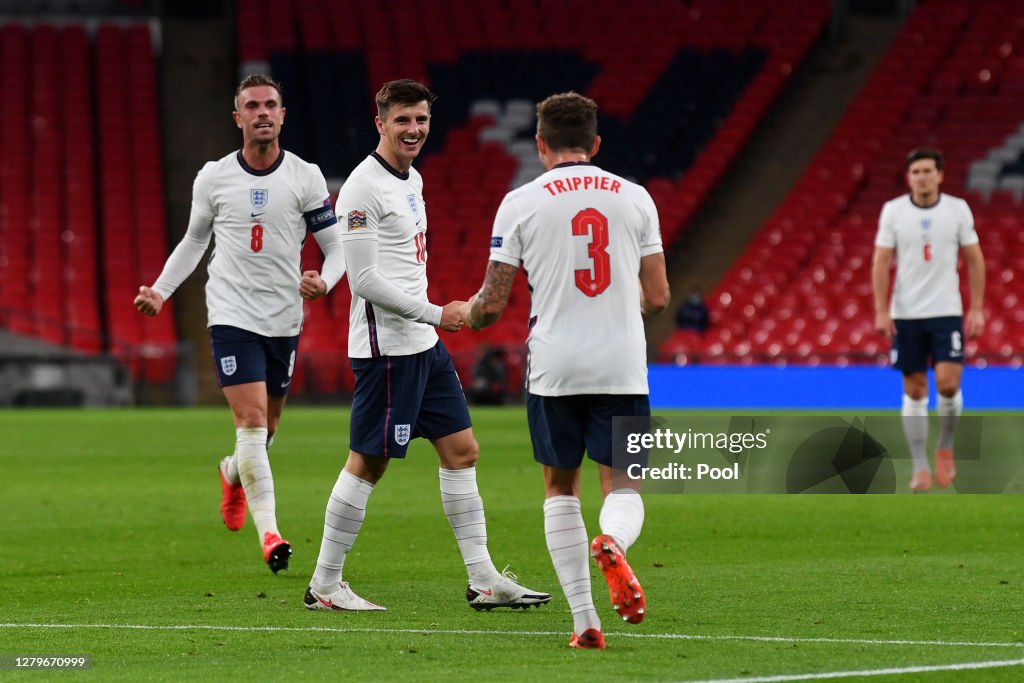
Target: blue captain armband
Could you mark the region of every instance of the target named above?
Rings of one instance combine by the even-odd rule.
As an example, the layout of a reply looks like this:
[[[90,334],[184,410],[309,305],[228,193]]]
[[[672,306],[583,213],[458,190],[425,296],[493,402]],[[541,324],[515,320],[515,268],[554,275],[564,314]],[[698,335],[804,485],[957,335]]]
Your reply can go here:
[[[314,233],[337,223],[336,216],[328,197],[325,201],[323,206],[306,212],[303,214],[308,230]]]

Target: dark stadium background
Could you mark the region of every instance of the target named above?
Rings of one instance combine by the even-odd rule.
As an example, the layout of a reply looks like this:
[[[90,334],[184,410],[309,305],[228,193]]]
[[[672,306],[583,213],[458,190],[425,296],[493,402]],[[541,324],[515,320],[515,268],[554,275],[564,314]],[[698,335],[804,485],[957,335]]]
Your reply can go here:
[[[1021,368],[1024,357],[1024,2],[1001,0],[0,0],[0,538],[0,680],[16,655],[87,655],[102,681],[263,680],[271,671],[291,680],[452,681],[731,681],[832,680],[1020,682],[1024,656],[1021,500],[1024,491]],[[322,166],[334,189],[375,143],[372,96],[382,80],[422,78],[439,96],[423,158],[432,300],[468,297],[482,281],[493,213],[509,186],[539,173],[532,137],[534,100],[571,87],[599,101],[604,142],[597,163],[643,182],[658,204],[673,293],[672,309],[647,322],[653,413],[677,433],[779,427],[772,456],[696,453],[743,466],[744,479],[645,488],[645,531],[628,556],[646,591],[651,614],[638,626],[617,619],[597,572],[592,587],[609,649],[585,653],[567,648],[572,619],[545,542],[542,480],[534,462],[521,388],[528,293],[521,277],[503,321],[482,333],[446,334],[471,400],[517,405],[471,407],[492,557],[531,586],[555,594],[543,609],[477,612],[466,606],[464,570],[438,499],[437,462],[430,444],[418,438],[373,494],[372,511],[345,566],[345,579],[388,612],[338,614],[305,610],[302,597],[316,562],[331,485],[349,450],[348,285],[309,306],[290,404],[271,452],[280,524],[295,550],[288,572],[271,574],[249,527],[233,534],[221,525],[218,462],[237,440],[209,358],[202,265],[153,320],[131,306],[139,285],[151,283],[187,225],[194,176],[204,163],[238,149],[231,96],[242,75],[267,70],[284,84],[284,146]],[[946,191],[968,198],[987,260],[986,335],[968,345],[955,486],[914,493],[899,411],[900,374],[890,369],[887,344],[874,333],[869,277],[873,238],[882,202],[903,192],[903,158],[918,145],[935,145],[947,154]],[[598,531],[602,504],[596,468],[584,465],[580,493],[587,529]],[[677,330],[676,313],[694,291],[708,303],[707,331]],[[480,360],[497,369],[498,391],[480,381]],[[302,265],[319,265],[313,239]]]
[[[0,101],[0,377],[0,405],[113,405],[219,403],[205,328],[202,266],[155,320],[137,314],[130,303],[139,285],[151,283],[187,224],[192,179],[203,163],[236,149],[241,139],[230,118],[232,89],[244,74],[266,70],[283,83],[287,116],[282,145],[322,167],[335,191],[348,171],[374,146],[372,95],[382,81],[402,76],[423,80],[438,93],[431,135],[420,162],[428,207],[431,299],[468,298],[483,277],[491,218],[504,192],[539,172],[532,140],[532,102],[554,92],[575,88],[600,102],[603,145],[598,164],[645,184],[659,206],[674,296],[672,310],[647,322],[655,405],[700,407],[712,388],[718,403],[757,406],[895,406],[900,396],[885,342],[874,333],[868,270],[880,204],[903,191],[902,159],[914,145],[938,146],[947,156],[945,190],[969,199],[989,266],[985,336],[968,344],[967,386],[976,407],[1020,407],[1019,369],[1024,359],[1024,232],[1020,215],[1024,174],[1024,7],[1013,1],[650,0],[627,4],[610,0],[302,0],[217,2],[69,1],[0,1],[0,73],[6,94]],[[482,401],[520,400],[529,292],[521,276],[503,321],[481,334],[445,335],[468,391]],[[349,290],[344,284],[327,299],[309,304],[292,397],[298,402],[345,402],[353,384],[345,353]],[[675,329],[675,309],[695,291],[707,301],[711,323],[706,332]],[[480,381],[480,358],[498,362],[496,394]],[[310,239],[302,265],[317,267],[319,253]],[[721,399],[722,386],[743,388]]]

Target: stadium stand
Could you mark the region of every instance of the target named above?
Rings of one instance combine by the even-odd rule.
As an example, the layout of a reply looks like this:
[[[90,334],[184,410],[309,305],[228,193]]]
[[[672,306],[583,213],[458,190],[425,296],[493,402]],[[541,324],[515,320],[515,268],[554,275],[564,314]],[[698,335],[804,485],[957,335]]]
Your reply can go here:
[[[966,346],[968,361],[976,365],[1007,364],[1018,367],[1024,362],[1024,309],[1020,305],[1020,273],[1024,271],[1024,227],[1019,214],[1024,184],[1021,160],[1024,100],[1024,41],[1019,30],[1024,24],[1024,6],[1013,2],[964,3],[953,0],[933,0],[916,9],[832,135],[795,186],[721,282],[710,299],[712,327],[706,337],[679,331],[661,346],[660,359],[681,364],[888,364],[887,347],[874,332],[870,266],[878,214],[885,201],[906,191],[903,160],[910,149],[924,145],[941,148],[946,156],[945,191],[968,198],[974,212],[989,273],[986,300],[987,334]],[[966,274],[961,266],[961,283],[966,292]]]
[[[491,220],[504,192],[539,173],[533,140],[533,103],[554,92],[571,88],[594,97],[602,106],[602,166],[644,183],[658,204],[666,243],[678,237],[825,26],[829,2],[777,3],[766,0],[684,3],[661,0],[645,3],[642,13],[615,1],[517,2],[454,0],[444,3],[293,0],[236,2],[237,46],[242,74],[268,68],[284,85],[289,118],[282,135],[283,146],[319,164],[327,176],[340,179],[376,145],[371,97],[381,82],[401,76],[423,80],[438,94],[430,141],[418,166],[423,174],[431,224],[429,235],[431,298],[439,302],[466,296],[483,273]],[[347,333],[348,292],[308,306],[298,387],[351,381],[347,369],[337,370]],[[519,348],[526,334],[529,300],[525,279],[519,277],[503,320],[480,335],[444,335],[466,380],[478,348],[495,345]],[[510,358],[509,387],[513,393],[522,385],[522,358],[517,349]],[[315,248],[304,253],[304,265],[319,263]]]
[[[63,205],[75,210],[65,210],[66,222],[62,236],[66,255],[64,270],[64,313],[70,339],[65,340],[71,347],[94,353],[103,350],[103,341],[97,268],[96,186],[94,179],[95,148],[92,135],[81,136],[75,135],[75,155],[65,160],[66,180]],[[63,91],[68,111],[74,111],[76,128],[93,131],[94,119],[92,112],[92,85],[89,38],[82,26],[66,26],[62,36],[62,72],[64,76]],[[71,131],[66,131],[66,135],[70,142]]]
[[[96,34],[96,62],[100,152],[101,226],[103,249],[103,272],[109,349],[114,355],[129,358],[136,373],[143,372],[152,380],[166,379],[173,370],[173,359],[163,349],[175,343],[173,305],[155,318],[140,317],[131,304],[140,283],[155,281],[168,252],[161,171],[161,158],[155,65],[148,29],[145,25],[120,26],[102,25]]]
[[[31,212],[29,187],[32,164],[32,139],[30,135],[30,122],[29,81],[31,61],[28,32],[20,25],[8,24],[0,28],[0,74],[11,89],[11,95],[0,99],[0,115],[6,123],[0,129],[0,139],[5,151],[5,162],[0,165],[0,200],[4,209],[0,214],[0,235],[3,247],[3,267],[0,271],[0,294],[5,326],[16,333],[29,334],[34,332],[29,303],[29,275],[31,255],[27,229]]]
[[[92,131],[92,121],[88,39],[82,26],[67,26],[59,29],[45,24],[30,29],[15,22],[0,27],[0,57],[3,79],[13,90],[0,106],[5,124],[1,135],[6,157],[0,173],[0,248],[4,263],[0,286],[0,317],[10,331],[89,352],[101,351],[103,344],[95,267],[95,224],[92,137],[80,131]]]
[[[4,123],[0,139],[6,153],[0,174],[0,253],[4,266],[0,272],[0,323],[10,331],[92,354],[107,352],[128,362],[136,374],[154,381],[169,381],[175,370],[173,351],[177,341],[173,314],[142,320],[130,305],[139,283],[155,278],[168,252],[163,191],[155,58],[148,24],[97,22],[94,32],[85,22],[10,22],[0,27],[0,72],[12,91],[0,105]]]
[[[639,13],[609,0],[446,2],[257,0],[235,4],[239,70],[268,69],[285,83],[290,123],[284,131],[284,146],[316,162],[338,183],[375,143],[371,96],[381,81],[402,75],[425,80],[440,94],[430,143],[421,162],[430,210],[431,297],[440,301],[465,296],[486,259],[489,222],[504,192],[539,173],[532,141],[533,102],[555,90],[574,87],[602,103],[602,165],[644,183],[659,204],[666,243],[678,239],[826,24],[830,3],[653,0]],[[1019,278],[1024,269],[1024,232],[1019,214],[1024,195],[1024,38],[1024,8],[1011,1],[930,0],[914,12],[832,136],[709,299],[713,324],[707,335],[679,330],[659,349],[661,361],[708,364],[887,364],[886,345],[873,333],[869,271],[877,215],[883,201],[903,192],[902,157],[921,143],[941,148],[948,159],[944,190],[969,198],[990,269],[987,300],[988,334],[966,346],[974,364],[1024,365],[1024,307],[1020,307]],[[153,280],[168,252],[163,190],[157,74],[150,31],[140,23],[48,24],[44,21],[0,25],[0,71],[14,94],[0,102],[5,162],[0,171],[0,326],[87,353],[112,353],[147,381],[168,381],[175,372],[173,309],[154,319],[140,318],[127,304],[139,283]],[[352,377],[344,360],[349,294],[344,286],[328,300],[308,305],[302,352],[314,361],[298,369],[295,392],[337,396],[351,391]],[[444,335],[464,375],[485,346],[518,347],[526,332],[529,297],[524,277],[518,280],[504,321],[479,335]],[[521,383],[522,357],[512,353],[509,390]],[[303,255],[304,265],[318,267],[320,255],[312,242]]]

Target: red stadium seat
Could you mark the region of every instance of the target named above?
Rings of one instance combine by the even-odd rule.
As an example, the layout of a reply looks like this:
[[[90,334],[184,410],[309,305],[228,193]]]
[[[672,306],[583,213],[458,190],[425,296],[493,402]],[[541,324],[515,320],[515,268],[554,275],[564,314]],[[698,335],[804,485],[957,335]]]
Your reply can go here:
[[[1019,92],[1024,91],[1024,61],[1009,62],[1007,58],[1024,47],[1015,31],[999,32],[1008,23],[1024,24],[1024,10],[1010,3],[970,3],[942,2],[942,11],[916,10],[807,171],[709,298],[712,321],[742,340],[757,338],[759,349],[770,343],[759,331],[767,318],[785,325],[802,318],[810,324],[804,333],[790,328],[782,338],[796,362],[886,363],[885,346],[873,330],[873,308],[869,265],[878,212],[883,202],[905,191],[899,154],[891,152],[927,143],[945,150],[947,164],[944,191],[963,196],[969,162],[983,157],[1021,124]],[[971,200],[991,279],[1005,277],[1009,283],[1024,269],[1024,258],[1011,245],[1024,243],[1024,221],[1020,217],[1020,199],[1010,191],[996,190],[985,203]],[[985,342],[968,347],[968,359],[977,351],[979,361],[1012,364],[1018,348],[1008,339],[1010,324],[990,324]],[[742,298],[753,285],[754,270],[782,275],[774,291],[759,289],[766,298],[757,315],[750,316],[751,301]],[[993,284],[986,299],[993,313],[1017,315],[1021,308],[1017,293]],[[741,362],[735,355],[753,351],[736,342],[724,354]],[[828,332],[816,327],[833,320],[841,326]],[[966,272],[961,269],[961,279],[966,287]]]

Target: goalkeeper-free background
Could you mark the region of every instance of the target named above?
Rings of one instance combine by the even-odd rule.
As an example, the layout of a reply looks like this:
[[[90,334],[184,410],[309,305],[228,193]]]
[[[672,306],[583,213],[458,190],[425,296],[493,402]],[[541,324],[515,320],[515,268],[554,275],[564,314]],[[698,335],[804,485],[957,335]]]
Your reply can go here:
[[[616,620],[599,573],[593,569],[595,597],[609,643],[606,652],[567,649],[572,621],[544,545],[541,476],[532,458],[524,412],[517,408],[472,411],[481,448],[479,480],[487,511],[491,553],[499,569],[509,562],[525,585],[552,592],[553,602],[536,610],[476,613],[464,602],[465,573],[439,501],[436,457],[427,443],[417,440],[406,461],[394,463],[370,500],[365,527],[346,564],[345,577],[361,595],[388,607],[388,612],[367,614],[307,612],[301,601],[318,552],[326,500],[347,450],[347,413],[344,409],[292,407],[288,410],[271,454],[281,529],[296,548],[290,572],[274,577],[263,563],[250,520],[242,531],[231,534],[220,521],[216,462],[232,448],[230,416],[223,408],[175,410],[9,411],[0,414],[0,498],[5,556],[0,566],[0,654],[91,654],[93,671],[34,676],[81,675],[103,680],[234,680],[275,677],[297,680],[792,680],[786,676],[858,671],[896,680],[1019,680],[1021,667],[996,664],[1024,659],[1022,498],[1015,495],[778,496],[750,495],[650,495],[644,532],[629,556],[649,596],[649,618],[636,628]],[[589,534],[595,535],[600,502],[595,468],[586,467],[582,493]]]

